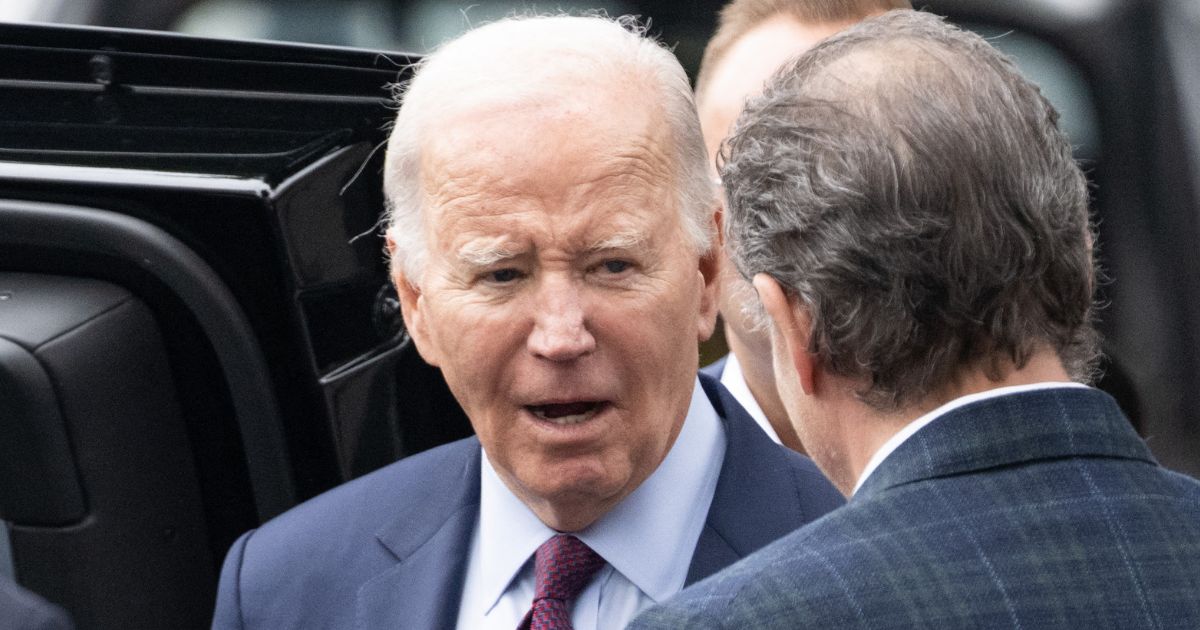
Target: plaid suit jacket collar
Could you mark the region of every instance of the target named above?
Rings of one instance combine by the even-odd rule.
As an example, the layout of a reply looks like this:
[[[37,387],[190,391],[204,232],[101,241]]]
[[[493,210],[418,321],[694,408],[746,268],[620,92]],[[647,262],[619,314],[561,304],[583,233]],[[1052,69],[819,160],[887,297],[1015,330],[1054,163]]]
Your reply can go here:
[[[882,462],[853,497],[852,502],[865,500],[876,494],[908,483],[1034,461],[1079,456],[1124,458],[1156,463],[1149,450],[1111,397],[1098,389],[1056,388],[1008,395],[982,400],[951,411],[915,433]]]

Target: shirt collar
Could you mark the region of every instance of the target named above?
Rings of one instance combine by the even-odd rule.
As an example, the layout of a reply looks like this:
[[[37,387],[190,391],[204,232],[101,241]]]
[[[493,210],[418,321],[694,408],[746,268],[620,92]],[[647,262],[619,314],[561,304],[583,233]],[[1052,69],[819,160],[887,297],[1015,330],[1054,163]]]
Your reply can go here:
[[[720,382],[772,440],[781,445],[781,440],[750,390],[736,354],[730,352],[723,367]]]
[[[656,603],[681,590],[716,487],[726,447],[725,436],[715,410],[696,379],[690,405],[683,427],[663,462],[639,487],[590,527],[574,534]],[[491,610],[538,547],[557,532],[545,525],[500,479],[484,452],[481,464],[481,487],[479,537],[479,555],[485,587],[487,610]]]
[[[857,493],[867,479],[892,452],[921,429],[937,419],[954,410],[975,402],[1001,396],[1044,389],[1077,387],[1086,388],[1087,386],[1072,382],[1041,382],[1030,384],[1002,387],[965,395],[950,401],[919,417],[906,425],[890,438],[874,453],[861,474],[851,494]]]

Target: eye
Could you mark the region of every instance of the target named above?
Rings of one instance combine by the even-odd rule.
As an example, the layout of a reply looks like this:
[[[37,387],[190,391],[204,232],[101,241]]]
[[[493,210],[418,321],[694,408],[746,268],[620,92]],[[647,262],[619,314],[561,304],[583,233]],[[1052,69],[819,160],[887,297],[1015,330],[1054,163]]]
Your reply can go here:
[[[622,260],[609,260],[602,263],[604,270],[612,274],[619,274],[632,267],[630,262]]]
[[[518,269],[506,268],[489,272],[486,277],[489,281],[500,284],[507,283],[517,280],[520,276]]]

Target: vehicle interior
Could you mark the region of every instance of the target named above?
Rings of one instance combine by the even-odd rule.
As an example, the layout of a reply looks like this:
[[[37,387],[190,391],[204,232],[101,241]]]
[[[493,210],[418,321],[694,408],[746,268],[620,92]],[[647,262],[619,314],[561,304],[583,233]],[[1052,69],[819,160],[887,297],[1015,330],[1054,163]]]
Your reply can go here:
[[[0,23],[0,522],[0,572],[66,609],[80,628],[207,628],[222,558],[237,535],[330,487],[422,450],[468,435],[471,428],[436,370],[424,364],[408,342],[389,283],[380,232],[382,150],[393,114],[390,86],[403,81],[419,53],[399,53],[400,35],[371,44],[327,38],[317,43],[371,45],[367,48],[244,40],[75,26]],[[1106,338],[1106,374],[1098,383],[1117,398],[1162,465],[1200,476],[1200,267],[1193,252],[1200,232],[1200,5],[1187,0],[1062,2],[1047,0],[933,0],[920,6],[988,35],[1040,84],[1058,108],[1092,183],[1102,268],[1100,326]],[[609,11],[642,14],[693,73],[721,1],[687,4],[625,2]],[[203,23],[202,6],[222,3],[161,3],[153,20],[135,22],[128,2],[86,15],[76,3],[77,23],[168,28]],[[412,16],[388,2],[357,3],[383,6],[398,24]],[[719,339],[703,348],[709,360],[725,352]]]

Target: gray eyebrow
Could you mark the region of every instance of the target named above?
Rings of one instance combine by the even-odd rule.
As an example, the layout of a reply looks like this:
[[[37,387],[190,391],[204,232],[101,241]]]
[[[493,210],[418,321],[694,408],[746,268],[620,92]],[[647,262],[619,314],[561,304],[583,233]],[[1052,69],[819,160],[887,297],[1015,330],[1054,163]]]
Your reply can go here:
[[[476,238],[462,245],[457,251],[457,255],[460,260],[472,266],[483,267],[489,266],[503,260],[517,257],[521,252],[520,247],[512,243],[506,241],[506,236],[500,236]]]
[[[474,267],[487,267],[501,261],[514,258],[522,254],[524,250],[521,246],[507,241],[507,237],[503,235],[475,238],[459,247],[456,253],[459,260]],[[600,238],[589,245],[588,250],[594,252],[616,249],[635,249],[644,245],[647,240],[646,234],[633,230],[626,230]]]
[[[590,245],[589,250],[594,251],[600,251],[608,249],[635,249],[641,247],[647,241],[647,237],[644,233],[633,230],[626,230],[609,235],[594,242]]]

